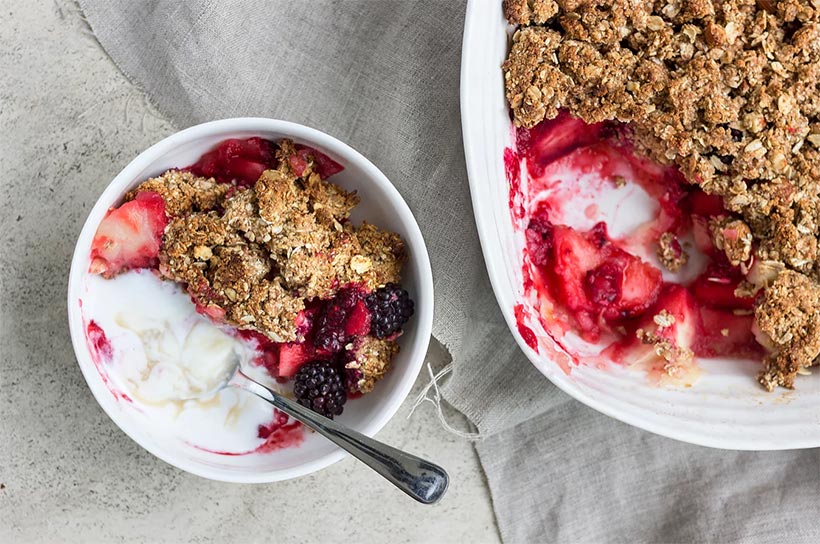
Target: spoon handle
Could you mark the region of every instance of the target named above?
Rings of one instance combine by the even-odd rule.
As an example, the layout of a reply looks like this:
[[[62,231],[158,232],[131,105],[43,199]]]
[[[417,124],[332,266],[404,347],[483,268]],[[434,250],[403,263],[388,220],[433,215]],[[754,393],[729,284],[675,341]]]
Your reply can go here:
[[[353,456],[367,465],[415,500],[425,504],[434,504],[446,493],[449,481],[448,475],[442,467],[368,437],[320,415],[278,394],[247,376],[239,370],[230,381],[229,385],[241,388],[267,401],[280,410],[316,431]]]

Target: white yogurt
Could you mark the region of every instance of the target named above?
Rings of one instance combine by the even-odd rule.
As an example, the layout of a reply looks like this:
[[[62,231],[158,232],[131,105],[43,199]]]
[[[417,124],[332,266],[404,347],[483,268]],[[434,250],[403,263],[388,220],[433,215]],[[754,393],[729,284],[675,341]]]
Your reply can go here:
[[[246,373],[266,385],[276,388],[278,384],[262,369],[250,363],[257,354],[254,346],[229,334],[198,313],[189,297],[177,284],[160,280],[150,270],[128,272],[109,280],[96,276],[88,276],[83,304],[85,322],[93,321],[103,329],[113,349],[112,360],[104,363],[113,384],[126,393],[153,424],[166,427],[168,432],[195,446],[216,451],[239,453],[253,450],[264,441],[258,437],[258,427],[272,421],[274,411],[269,404],[247,393],[230,389],[206,395],[223,383],[238,362]]]

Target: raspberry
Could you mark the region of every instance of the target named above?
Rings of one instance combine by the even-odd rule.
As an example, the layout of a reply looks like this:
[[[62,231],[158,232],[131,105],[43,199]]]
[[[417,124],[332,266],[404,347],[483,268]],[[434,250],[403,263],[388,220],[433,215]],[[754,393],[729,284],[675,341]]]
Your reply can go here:
[[[610,261],[606,261],[596,268],[591,270],[587,271],[584,279],[586,296],[595,304],[601,306],[611,305],[621,297],[620,288],[623,272],[617,265]]]
[[[554,227],[545,214],[533,217],[525,232],[527,248],[530,254],[531,259],[536,266],[545,266],[549,260],[549,255],[552,250]]]
[[[341,352],[349,339],[346,328],[349,317],[363,296],[362,291],[354,287],[340,289],[336,297],[327,303],[318,321],[314,340],[314,344],[318,350],[332,354]]]
[[[347,398],[343,376],[338,366],[329,362],[315,361],[306,364],[299,368],[294,378],[294,385],[293,390],[298,403],[330,419],[341,414]]]
[[[414,304],[406,291],[396,284],[390,283],[367,296],[366,303],[371,313],[371,327],[370,332],[376,337],[382,339],[388,337],[401,329],[402,325],[406,323],[414,312]]]

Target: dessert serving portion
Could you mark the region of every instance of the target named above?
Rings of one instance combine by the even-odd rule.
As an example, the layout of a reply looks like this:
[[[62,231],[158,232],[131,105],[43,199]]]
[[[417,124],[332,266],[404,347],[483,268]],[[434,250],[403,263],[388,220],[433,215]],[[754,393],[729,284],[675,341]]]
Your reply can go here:
[[[81,305],[89,351],[109,390],[122,402],[131,403],[192,446],[202,450],[231,455],[269,452],[302,442],[303,427],[260,400],[228,389],[202,401],[191,399],[220,383],[237,360],[246,373],[329,418],[342,414],[347,403],[372,391],[390,369],[403,327],[414,313],[413,301],[400,284],[406,252],[401,236],[364,222],[356,227],[349,217],[360,198],[327,180],[343,167],[318,150],[285,139],[275,142],[259,138],[225,140],[189,167],[169,170],[145,181],[125,195],[124,203],[110,210],[100,224],[92,244],[90,272]]]
[[[642,364],[657,381],[691,386],[697,376],[696,357],[736,357],[764,361],[757,380],[767,389],[795,387],[795,378],[816,364],[820,350],[820,277],[816,263],[820,230],[818,170],[820,163],[820,12],[809,3],[793,1],[591,2],[540,0],[506,0],[503,7],[510,24],[519,25],[503,68],[506,93],[516,128],[516,145],[505,155],[513,221],[525,234],[524,293],[534,299],[538,322],[578,363],[610,361]],[[526,331],[526,309],[516,309],[520,330]],[[531,332],[522,335],[535,348],[538,343]]]

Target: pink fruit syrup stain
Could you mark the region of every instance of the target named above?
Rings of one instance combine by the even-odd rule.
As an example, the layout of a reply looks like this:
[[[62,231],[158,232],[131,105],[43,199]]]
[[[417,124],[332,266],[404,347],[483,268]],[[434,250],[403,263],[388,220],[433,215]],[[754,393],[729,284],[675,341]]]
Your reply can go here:
[[[660,165],[634,154],[627,127],[613,123],[588,124],[563,113],[530,129],[515,128],[515,149],[507,148],[504,154],[511,218],[516,231],[523,233],[523,298],[528,304],[514,306],[517,329],[525,343],[536,350],[543,334],[537,336],[535,330],[543,330],[557,351],[567,353],[575,364],[607,365],[610,361],[627,366],[646,353],[647,346],[638,340],[639,330],[659,330],[669,342],[689,349],[698,358],[758,358],[763,353],[752,332],[754,299],[737,297],[734,293],[744,274],[712,245],[708,229],[709,219],[725,212],[720,199],[707,195],[684,179],[676,168]],[[657,256],[659,237],[666,233],[671,236],[670,251],[677,255],[687,254],[688,260],[674,273],[663,268]],[[663,311],[671,315],[671,324],[658,328],[656,316]]]
[[[299,446],[303,443],[305,436],[305,428],[300,422],[292,419],[286,414],[274,408],[272,420],[268,423],[258,426],[257,437],[263,440],[261,444],[252,450],[240,452],[235,452],[215,450],[189,443],[189,445],[201,451],[217,455],[233,457],[242,456],[257,453],[261,454],[268,453],[282,449]]]
[[[514,307],[514,311],[516,319],[516,322],[519,333],[526,344],[532,349],[538,352],[538,346],[537,337],[530,327],[525,324],[525,319],[528,317],[527,312],[523,305],[519,304]]]
[[[93,320],[90,320],[85,327],[85,334],[87,346],[93,362],[104,384],[115,399],[124,401],[129,403],[133,403],[131,397],[114,386],[109,378],[105,365],[111,363],[114,355],[114,351],[110,341],[102,328]]]
[[[259,425],[257,436],[265,441],[253,451],[257,453],[266,453],[281,449],[300,445],[304,440],[304,426],[298,421],[291,419],[287,414],[275,409],[272,421],[265,425]]]

